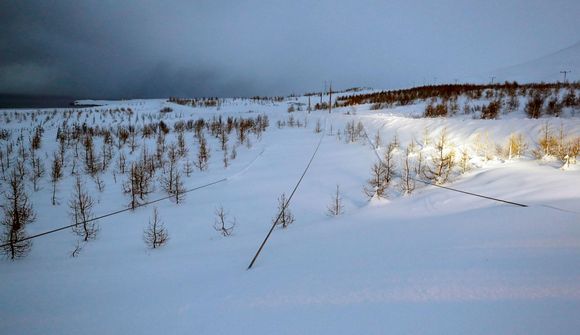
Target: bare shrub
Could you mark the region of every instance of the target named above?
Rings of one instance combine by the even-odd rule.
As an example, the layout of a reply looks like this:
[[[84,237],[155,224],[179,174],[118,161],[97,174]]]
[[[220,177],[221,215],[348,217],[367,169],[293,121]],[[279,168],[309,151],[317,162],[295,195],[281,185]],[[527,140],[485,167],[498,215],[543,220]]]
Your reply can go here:
[[[415,180],[412,176],[412,172],[413,170],[412,165],[410,160],[410,156],[412,152],[412,147],[407,145],[404,155],[402,159],[402,164],[401,185],[401,189],[404,194],[410,194],[414,191],[415,187]]]
[[[149,221],[147,228],[145,228],[143,236],[144,241],[146,245],[150,248],[154,249],[159,247],[163,245],[168,241],[169,237],[168,232],[163,223],[160,219],[157,208],[154,208],[152,217]]]
[[[5,200],[3,207],[3,220],[0,222],[3,228],[1,239],[3,253],[12,260],[26,256],[30,250],[32,245],[30,240],[23,240],[28,237],[25,230],[25,226],[35,221],[36,216],[24,187],[24,181],[14,169],[10,174],[7,185],[8,187],[4,194]]]
[[[527,145],[524,138],[522,134],[514,134],[512,133],[509,138],[506,146],[504,150],[504,155],[510,160],[515,157],[519,157],[523,156],[526,149],[527,149]]]
[[[437,184],[443,184],[447,182],[454,166],[455,166],[455,152],[448,138],[446,129],[442,130],[436,143],[436,153],[431,156],[431,165],[426,167],[425,176]]]
[[[72,217],[74,225],[72,228],[73,232],[83,239],[85,242],[96,238],[99,228],[98,224],[94,219],[93,209],[95,204],[93,199],[86,190],[84,184],[78,175],[73,186],[73,195],[69,203],[70,216]]]
[[[219,206],[221,207],[216,208],[214,214],[215,212],[215,218],[213,227],[217,231],[223,236],[227,237],[232,235],[234,227],[236,226],[236,221],[235,216],[233,220],[228,220],[228,213],[224,210],[223,206]]]
[[[344,213],[344,209],[343,200],[340,192],[339,185],[336,185],[336,190],[332,197],[331,202],[327,208],[327,214],[330,216],[336,216],[340,215]]]
[[[289,208],[288,199],[287,201],[286,197],[284,193],[278,198],[278,207],[277,214],[272,221],[274,224],[277,220],[277,225],[281,226],[282,228],[286,228],[295,221],[294,215],[292,213]]]

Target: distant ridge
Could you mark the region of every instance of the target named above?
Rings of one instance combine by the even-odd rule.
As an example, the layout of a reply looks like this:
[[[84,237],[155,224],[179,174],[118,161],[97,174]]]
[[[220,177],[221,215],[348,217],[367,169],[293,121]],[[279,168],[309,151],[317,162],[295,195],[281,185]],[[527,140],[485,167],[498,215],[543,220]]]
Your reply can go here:
[[[74,97],[66,96],[39,95],[17,94],[4,94],[0,93],[0,109],[25,108],[66,108],[72,106],[72,102],[76,99]]]
[[[540,82],[547,82],[564,81],[564,75],[559,71],[572,71],[567,74],[567,81],[576,81],[580,80],[580,41],[573,45],[542,57],[523,63],[507,67],[501,68],[489,73],[489,77],[494,76],[496,82],[511,81],[516,81],[521,83]]]

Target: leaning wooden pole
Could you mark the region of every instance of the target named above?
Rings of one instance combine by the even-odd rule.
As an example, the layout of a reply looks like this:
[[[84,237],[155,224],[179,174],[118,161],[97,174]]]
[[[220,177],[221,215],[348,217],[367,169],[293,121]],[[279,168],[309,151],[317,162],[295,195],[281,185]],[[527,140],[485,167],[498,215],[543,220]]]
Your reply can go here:
[[[329,93],[329,114],[331,113],[332,105],[332,85],[330,82]]]

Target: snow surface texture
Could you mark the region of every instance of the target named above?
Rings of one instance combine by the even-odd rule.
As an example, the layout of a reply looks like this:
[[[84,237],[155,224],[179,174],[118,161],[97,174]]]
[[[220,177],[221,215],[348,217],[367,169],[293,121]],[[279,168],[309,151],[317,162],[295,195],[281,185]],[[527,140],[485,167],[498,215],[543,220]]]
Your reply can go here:
[[[154,208],[150,206],[101,220],[98,238],[85,246],[77,258],[68,257],[77,237],[69,230],[34,239],[32,251],[24,260],[0,262],[0,323],[3,334],[269,334],[573,334],[580,328],[580,171],[575,166],[563,171],[561,163],[523,158],[518,160],[486,159],[473,155],[471,172],[454,177],[451,187],[527,204],[525,209],[419,184],[412,195],[403,196],[393,188],[387,199],[368,201],[362,190],[377,156],[364,137],[349,145],[335,135],[350,121],[361,121],[371,138],[378,131],[386,143],[396,134],[402,145],[420,138],[427,127],[434,138],[445,127],[455,145],[470,145],[477,133],[484,133],[497,144],[504,144],[512,132],[524,133],[532,146],[546,120],[556,128],[562,124],[570,135],[580,136],[580,117],[527,119],[521,113],[502,120],[473,120],[470,116],[428,120],[411,116],[422,113],[423,104],[371,112],[366,106],[335,109],[331,115],[324,111],[291,113],[299,121],[309,120],[307,128],[278,128],[275,123],[288,120],[288,101],[264,104],[243,100],[229,100],[218,108],[191,108],[156,100],[115,102],[100,101],[103,109],[129,106],[138,114],[156,114],[165,105],[175,110],[165,121],[221,115],[254,116],[262,112],[270,117],[270,128],[249,148],[240,146],[237,159],[225,170],[217,141],[208,136],[212,152],[209,169],[186,178],[186,189],[226,177],[228,181],[187,194],[183,204],[166,201],[155,204],[171,238],[166,246],[154,250],[146,248],[141,237]],[[71,223],[66,208],[72,178],[68,176],[58,185],[60,206],[51,206],[49,182],[31,196],[39,220],[26,228],[29,235]],[[276,229],[252,270],[245,270],[276,215],[277,197],[283,192],[290,194],[321,136],[325,135],[318,153],[290,205],[297,220],[286,229]],[[96,215],[124,208],[129,199],[108,176],[103,194],[86,181],[97,201]],[[221,205],[238,221],[232,236],[223,238],[213,229],[214,209]],[[326,210],[339,183],[346,211],[341,217],[327,217]],[[55,129],[47,129],[42,150],[52,154]],[[317,119],[327,128],[321,134],[313,132]],[[190,156],[197,150],[189,132]],[[13,122],[2,126],[15,129],[24,126]],[[158,188],[151,199],[165,195]]]

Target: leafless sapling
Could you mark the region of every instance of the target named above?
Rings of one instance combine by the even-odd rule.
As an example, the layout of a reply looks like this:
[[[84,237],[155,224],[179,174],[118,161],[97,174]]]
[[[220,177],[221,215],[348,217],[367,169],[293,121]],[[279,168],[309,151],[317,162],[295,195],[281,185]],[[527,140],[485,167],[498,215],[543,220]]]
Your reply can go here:
[[[178,165],[179,159],[178,150],[176,145],[172,143],[168,146],[166,170],[164,172],[162,179],[162,184],[165,191],[170,195],[174,195],[174,188],[176,184],[175,180],[178,172]]]
[[[511,134],[509,138],[508,143],[505,149],[505,156],[510,160],[515,157],[519,157],[523,155],[527,147],[524,137],[520,134]]]
[[[83,239],[85,242],[96,238],[99,228],[98,224],[94,219],[93,209],[95,204],[93,199],[86,190],[83,182],[78,175],[73,186],[73,194],[69,204],[70,215],[75,225],[72,228],[73,232]]]
[[[35,192],[39,190],[38,185],[40,180],[45,174],[45,170],[44,165],[41,159],[36,154],[36,150],[31,149],[30,157],[29,161],[31,165],[31,170],[30,179],[33,184],[33,189]]]
[[[10,174],[7,185],[7,189],[4,194],[5,200],[3,207],[3,216],[1,224],[3,228],[1,243],[3,244],[2,250],[5,255],[12,260],[26,256],[31,248],[31,240],[25,240],[27,237],[25,226],[35,221],[36,216],[24,187],[24,181],[14,169]]]
[[[184,134],[183,132],[179,132],[177,142],[177,152],[178,154],[181,158],[185,158],[187,156],[188,150]]]
[[[294,215],[292,213],[289,208],[289,202],[286,197],[284,192],[278,199],[278,209],[276,215],[273,219],[273,223],[275,223],[283,228],[286,228],[295,221]]]
[[[227,237],[232,235],[234,227],[236,226],[236,219],[230,220],[227,219],[228,213],[224,210],[223,206],[220,206],[214,210],[215,218],[213,228],[223,236]]]
[[[412,152],[411,146],[407,146],[405,150],[404,156],[402,159],[401,187],[402,192],[405,194],[410,194],[414,191],[415,187],[415,178],[412,177],[413,169],[411,160],[410,156]]]
[[[344,208],[342,196],[340,192],[339,185],[338,186],[337,184],[335,193],[332,196],[331,202],[328,207],[327,210],[327,214],[330,216],[336,216],[340,215],[344,213]]]
[[[460,163],[461,173],[465,173],[470,170],[471,167],[469,162],[470,160],[470,158],[468,150],[466,148],[462,148],[464,149],[461,149],[461,155],[459,165]]]
[[[229,137],[226,129],[222,129],[219,133],[218,138],[219,139],[222,151],[227,151],[227,145]]]
[[[443,184],[447,182],[454,166],[455,166],[455,151],[449,141],[447,133],[445,129],[443,129],[440,134],[435,145],[436,153],[431,158],[431,165],[426,167],[426,177],[438,184]]]
[[[381,140],[380,130],[377,130],[376,135],[375,133],[374,143],[375,149],[380,149],[382,145],[382,138]]]
[[[557,138],[553,135],[551,127],[549,122],[545,122],[541,129],[540,133],[540,137],[538,141],[538,146],[534,152],[534,156],[539,159],[540,158],[553,155],[555,153],[557,146]]]
[[[187,177],[190,177],[193,172],[194,165],[193,164],[190,159],[186,159],[183,165],[183,171]]]
[[[186,192],[180,171],[176,171],[174,177],[174,183],[173,192],[174,198],[177,204],[178,204],[184,200]]]
[[[56,188],[57,184],[62,177],[63,176],[62,169],[61,160],[58,153],[56,151],[53,155],[53,159],[51,169],[52,196],[51,200],[53,206],[57,204],[56,197]]]
[[[229,158],[228,149],[226,145],[225,150],[223,150],[223,159],[222,159],[224,166],[224,168],[227,168],[229,165]]]
[[[201,171],[207,170],[208,166],[208,161],[210,156],[209,149],[208,147],[207,142],[204,136],[200,136],[199,139],[199,147],[197,156],[197,160],[194,163],[197,168]]]
[[[315,126],[314,132],[316,133],[320,133],[322,130],[322,128],[320,119],[317,119]]]
[[[376,197],[381,198],[385,196],[386,191],[387,187],[386,178],[386,169],[384,163],[381,161],[375,162],[371,168],[371,178],[367,180],[367,183],[363,189],[364,193],[370,198]]]
[[[153,213],[153,217],[149,221],[148,227],[144,230],[144,234],[143,236],[145,244],[150,248],[154,249],[163,245],[168,241],[169,237],[168,232],[163,223],[160,219],[157,208],[154,208]]]

